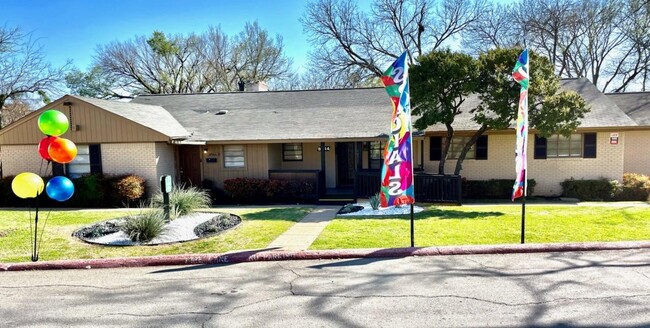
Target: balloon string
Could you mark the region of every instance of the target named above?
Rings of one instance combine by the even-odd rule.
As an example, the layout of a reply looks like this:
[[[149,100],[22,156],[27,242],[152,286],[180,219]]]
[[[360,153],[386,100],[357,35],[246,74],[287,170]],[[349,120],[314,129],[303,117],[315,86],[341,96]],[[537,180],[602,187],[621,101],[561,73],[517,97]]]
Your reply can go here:
[[[47,214],[43,225],[41,231],[40,239],[40,243],[38,243],[37,254],[40,253],[40,249],[42,245],[43,239],[43,234],[49,218],[51,211],[51,209],[50,209]]]

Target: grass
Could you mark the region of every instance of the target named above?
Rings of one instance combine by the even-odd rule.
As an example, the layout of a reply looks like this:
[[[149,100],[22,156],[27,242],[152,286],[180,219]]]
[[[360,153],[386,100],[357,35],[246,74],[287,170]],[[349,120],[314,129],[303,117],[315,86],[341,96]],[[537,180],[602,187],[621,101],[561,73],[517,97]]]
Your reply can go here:
[[[550,206],[541,205],[526,207],[526,243],[535,243],[644,240],[650,239],[650,207],[560,206]],[[521,222],[521,206],[483,206],[437,207],[432,206],[415,215],[415,246],[428,246],[490,244],[514,244],[520,242]],[[328,225],[316,241],[312,244],[311,249],[360,248],[405,247],[410,245],[410,221],[408,215],[398,218],[393,217],[379,218],[339,217]]]
[[[254,249],[263,248],[307,214],[311,209],[307,207],[289,207],[285,208],[259,208],[233,209],[228,212],[242,216],[242,223],[232,230],[214,237],[189,242],[155,246],[112,247],[87,244],[71,236],[74,231],[80,228],[97,222],[128,215],[129,211],[52,211],[48,220],[40,250],[40,260],[84,259],[176,254],[209,253],[220,253],[233,250]],[[8,211],[0,210],[0,262],[22,262],[30,260],[31,250],[31,243],[28,211]],[[39,211],[39,230],[48,212]],[[221,209],[209,209],[209,211],[217,212]],[[32,219],[35,212],[31,212]]]

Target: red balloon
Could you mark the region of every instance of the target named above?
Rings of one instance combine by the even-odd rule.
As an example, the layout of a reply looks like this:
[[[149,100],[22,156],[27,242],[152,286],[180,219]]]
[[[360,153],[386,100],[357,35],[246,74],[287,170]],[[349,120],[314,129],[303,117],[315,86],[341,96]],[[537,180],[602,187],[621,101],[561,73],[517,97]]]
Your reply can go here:
[[[48,149],[51,142],[58,138],[57,137],[51,136],[45,136],[39,143],[38,147],[38,151],[41,157],[46,160],[51,161],[51,157],[48,153]]]
[[[62,164],[71,162],[75,158],[77,154],[77,149],[75,143],[67,139],[59,137],[52,141],[51,142],[48,148],[48,153],[53,161]]]

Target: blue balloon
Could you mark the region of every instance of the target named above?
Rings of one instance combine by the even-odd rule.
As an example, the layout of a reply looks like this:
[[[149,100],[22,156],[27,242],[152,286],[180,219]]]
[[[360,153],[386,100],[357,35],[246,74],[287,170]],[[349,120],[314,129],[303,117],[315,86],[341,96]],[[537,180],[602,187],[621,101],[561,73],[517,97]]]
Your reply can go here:
[[[74,186],[71,180],[66,177],[62,176],[56,176],[49,180],[46,185],[46,192],[48,196],[52,199],[62,202],[67,200],[71,198],[74,193]]]

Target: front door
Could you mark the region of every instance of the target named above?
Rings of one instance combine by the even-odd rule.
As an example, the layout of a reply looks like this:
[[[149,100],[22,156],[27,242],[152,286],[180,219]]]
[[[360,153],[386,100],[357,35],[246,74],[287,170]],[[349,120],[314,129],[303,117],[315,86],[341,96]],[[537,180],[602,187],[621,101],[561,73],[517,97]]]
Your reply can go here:
[[[336,157],[337,185],[338,188],[346,188],[353,187],[354,183],[355,171],[355,146],[353,142],[345,142],[343,143],[336,143]]]
[[[196,186],[201,187],[201,156],[200,154],[201,150],[200,146],[179,146],[179,170],[180,182],[185,184],[187,186]]]

